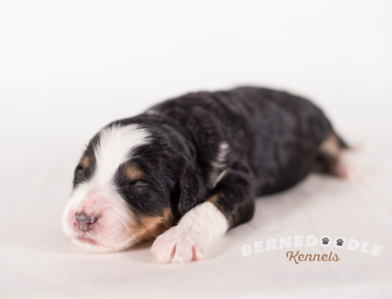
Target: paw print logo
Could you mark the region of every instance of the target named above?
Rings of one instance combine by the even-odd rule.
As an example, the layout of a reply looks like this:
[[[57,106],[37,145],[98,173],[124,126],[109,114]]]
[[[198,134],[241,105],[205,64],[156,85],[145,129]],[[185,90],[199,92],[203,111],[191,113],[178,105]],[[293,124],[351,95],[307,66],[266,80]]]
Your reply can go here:
[[[334,247],[339,248],[343,248],[346,244],[346,239],[343,237],[338,237],[336,238],[335,238],[333,242],[332,242],[334,246]]]
[[[319,242],[320,246],[325,247],[331,246],[329,245],[331,244],[336,244],[331,241],[332,240],[334,240],[328,235],[324,235],[320,237]]]

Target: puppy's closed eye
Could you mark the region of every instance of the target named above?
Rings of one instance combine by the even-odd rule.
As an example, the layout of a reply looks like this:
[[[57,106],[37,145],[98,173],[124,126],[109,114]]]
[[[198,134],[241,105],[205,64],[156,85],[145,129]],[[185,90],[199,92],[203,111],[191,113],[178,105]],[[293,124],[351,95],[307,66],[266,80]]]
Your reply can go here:
[[[148,181],[147,181],[143,179],[138,179],[140,180],[136,180],[129,182],[130,187],[140,188],[144,188],[149,186],[149,185]]]

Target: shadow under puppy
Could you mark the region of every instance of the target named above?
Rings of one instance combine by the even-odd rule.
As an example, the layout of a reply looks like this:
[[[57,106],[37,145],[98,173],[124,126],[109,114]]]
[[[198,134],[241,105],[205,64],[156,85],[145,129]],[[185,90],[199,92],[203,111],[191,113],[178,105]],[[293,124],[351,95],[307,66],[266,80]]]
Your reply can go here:
[[[304,179],[315,167],[331,174],[346,178],[355,174],[343,158],[342,151],[348,147],[338,136],[321,110],[306,99],[284,92],[254,87],[242,87],[227,91],[191,93],[156,105],[143,114],[131,118],[114,121],[99,131],[89,143],[75,171],[72,194],[63,216],[64,231],[78,247],[95,252],[104,252],[121,250],[143,241],[156,238],[151,251],[161,263],[182,262],[202,259],[210,243],[228,230],[248,221],[253,217],[256,197],[284,190]]]

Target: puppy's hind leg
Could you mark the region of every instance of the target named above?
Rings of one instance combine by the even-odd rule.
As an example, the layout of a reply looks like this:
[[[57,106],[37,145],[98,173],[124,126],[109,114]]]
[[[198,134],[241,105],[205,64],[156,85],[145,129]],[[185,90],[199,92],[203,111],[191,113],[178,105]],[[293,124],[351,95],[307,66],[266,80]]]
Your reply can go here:
[[[319,150],[318,160],[320,164],[322,172],[327,173],[346,179],[356,179],[360,177],[362,173],[361,168],[357,161],[355,161],[352,151],[348,145],[338,136],[332,131],[328,136],[322,143]]]

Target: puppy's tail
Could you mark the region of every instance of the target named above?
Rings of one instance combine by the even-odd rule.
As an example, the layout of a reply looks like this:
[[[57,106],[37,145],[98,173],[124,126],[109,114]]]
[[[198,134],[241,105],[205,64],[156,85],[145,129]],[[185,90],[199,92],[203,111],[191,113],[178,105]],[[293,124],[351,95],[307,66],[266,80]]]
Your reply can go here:
[[[339,147],[344,150],[348,150],[352,148],[347,144],[347,142],[342,139],[339,135],[335,133],[335,135],[336,135]]]
[[[358,152],[362,152],[366,151],[369,147],[369,145],[368,144],[364,144],[350,145],[342,138],[338,135],[339,134],[333,133],[336,135],[339,147],[342,151]]]

